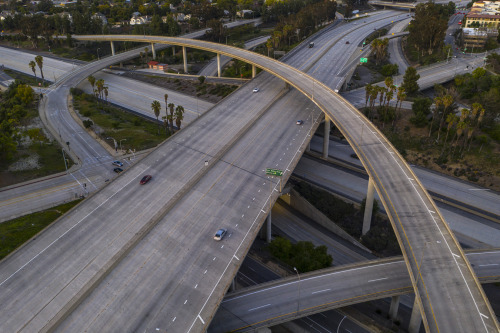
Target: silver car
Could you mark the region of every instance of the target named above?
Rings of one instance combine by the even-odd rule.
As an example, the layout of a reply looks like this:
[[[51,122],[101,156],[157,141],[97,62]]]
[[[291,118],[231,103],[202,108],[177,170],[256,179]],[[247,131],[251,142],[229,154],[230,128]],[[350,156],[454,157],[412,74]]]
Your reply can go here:
[[[220,229],[216,232],[216,233],[214,237],[214,240],[218,241],[222,240],[222,238],[226,235],[227,231],[227,229],[222,228]]]

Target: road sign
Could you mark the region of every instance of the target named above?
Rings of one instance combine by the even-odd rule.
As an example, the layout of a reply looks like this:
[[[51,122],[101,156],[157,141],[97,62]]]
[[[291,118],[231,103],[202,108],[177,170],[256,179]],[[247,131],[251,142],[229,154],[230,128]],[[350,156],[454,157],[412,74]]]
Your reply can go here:
[[[276,176],[280,176],[280,178],[283,174],[283,170],[277,169],[266,168],[266,174],[269,175]]]
[[[367,60],[369,59],[365,58],[360,58],[360,63],[367,63]]]

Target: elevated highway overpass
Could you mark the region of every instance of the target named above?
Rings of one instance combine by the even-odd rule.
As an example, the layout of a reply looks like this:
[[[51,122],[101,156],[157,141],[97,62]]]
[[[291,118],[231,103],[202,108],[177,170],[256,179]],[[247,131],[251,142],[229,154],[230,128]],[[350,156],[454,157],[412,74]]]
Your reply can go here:
[[[222,302],[209,328],[208,332],[248,331],[280,324],[289,321],[321,312],[378,299],[412,293],[413,289],[402,258],[398,257],[358,263],[313,272],[300,275],[300,281],[296,275],[282,279],[242,289],[235,292],[228,293]],[[467,256],[473,267],[481,283],[492,283],[500,281],[499,249],[489,249],[485,250],[467,250]]]
[[[272,161],[284,169],[286,179],[306,144],[310,130],[281,128],[272,139],[278,144],[285,134],[294,150],[288,154],[285,143],[272,149],[261,144],[254,152],[247,146],[242,151],[249,152],[245,158],[231,149],[242,134],[258,129],[248,128],[258,119],[268,117],[246,104],[252,99],[238,100],[229,98],[217,112],[201,118],[110,185],[90,198],[52,228],[32,241],[29,252],[18,252],[0,264],[0,287],[14,291],[37,277],[37,272],[43,271],[53,289],[45,287],[45,295],[37,295],[37,301],[30,304],[32,316],[21,327],[50,328],[61,324],[61,330],[77,326],[90,317],[73,315],[97,299],[96,286],[114,295],[102,313],[84,325],[112,325],[120,314],[130,315],[131,321],[149,329],[156,325],[182,331],[201,331],[208,321],[237,268],[239,259],[244,254],[265,216],[267,208],[277,194],[278,187],[259,173]],[[431,214],[421,206],[422,202],[433,205],[416,178],[409,180],[398,173],[406,168],[403,162],[394,170],[384,170],[394,154],[394,161],[402,161],[394,150],[384,152],[385,147],[391,148],[371,125],[341,98],[319,82],[279,62],[226,46],[201,42],[202,46],[175,39],[162,39],[160,42],[215,51],[252,63],[283,78],[315,101],[339,125],[349,123],[349,133],[342,127],[365,163],[384,199],[391,212],[394,224],[400,231],[420,222],[427,233],[413,232],[400,238],[414,283],[418,282],[421,291],[432,286],[431,292],[422,292],[424,315],[431,320],[430,329],[456,330],[455,324],[468,329],[489,330],[497,325],[486,299],[466,260],[461,255],[461,250],[436,210]],[[160,307],[139,312],[126,309],[112,311],[127,294],[133,294],[135,282],[144,282],[144,274],[150,277],[152,272],[169,276],[169,281],[178,282],[172,290],[160,289],[168,300],[158,300]],[[438,284],[454,298],[470,297],[469,302],[476,303],[475,312],[465,308],[453,324],[446,319],[458,316],[456,307],[452,313],[439,303],[435,288]],[[207,234],[211,234],[211,229],[202,228],[207,218],[221,224],[242,221],[231,225],[234,231],[217,251]],[[26,305],[18,301],[29,297],[33,291],[45,284],[41,283],[29,291],[4,293],[3,306],[17,304],[10,312]],[[158,181],[146,190],[137,190],[131,182],[150,170],[156,170]],[[83,227],[88,232],[105,220],[117,225],[108,227],[98,239],[81,238]],[[457,287],[450,291],[438,278],[431,282],[437,259],[445,277],[453,279]],[[279,119],[267,119],[261,131],[269,126],[289,121],[297,113],[282,114]],[[5,317],[4,327],[17,327],[22,320],[19,315]],[[434,245],[417,248],[421,237],[439,236]],[[382,149],[375,153],[387,162],[378,166],[366,143]],[[386,189],[384,185],[389,171],[391,180],[407,186]],[[275,84],[259,81],[266,90],[280,93]],[[429,270],[418,264],[419,250],[426,250],[424,261]],[[175,310],[184,315],[160,316],[151,314]],[[141,256],[146,246],[156,248],[149,258]],[[164,265],[152,264],[152,256],[162,262],[162,255],[169,259]],[[72,266],[62,275],[63,260],[71,260]],[[441,253],[439,244],[445,243],[453,253]],[[238,217],[247,201],[251,213]],[[127,264],[142,259],[147,261],[148,266]],[[192,242],[198,245],[196,250],[181,245]],[[78,243],[80,252],[66,251]],[[222,203],[218,209],[211,207],[210,201]],[[204,281],[203,287],[195,281],[200,275]],[[283,150],[285,161],[274,153]],[[124,272],[135,267],[141,267],[139,272]],[[219,251],[224,252],[210,260],[210,255]],[[74,74],[63,85],[78,78]],[[419,217],[411,218],[408,213],[418,213]],[[58,300],[46,296],[54,292]],[[260,101],[264,106],[274,99]],[[410,199],[418,193],[420,201]],[[159,42],[151,37],[145,42]],[[401,204],[408,208],[395,210]],[[269,187],[276,194],[269,196]],[[273,134],[263,131],[260,136]],[[356,135],[362,140],[358,146]],[[435,224],[428,227],[426,220]],[[148,207],[140,211],[136,207]],[[259,178],[263,183],[257,187]]]

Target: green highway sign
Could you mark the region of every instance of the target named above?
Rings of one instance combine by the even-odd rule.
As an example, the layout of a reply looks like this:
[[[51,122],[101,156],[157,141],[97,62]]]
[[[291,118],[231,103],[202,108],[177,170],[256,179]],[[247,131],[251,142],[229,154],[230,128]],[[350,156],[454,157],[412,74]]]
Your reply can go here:
[[[276,169],[266,168],[266,174],[269,175],[276,176],[280,176],[280,178],[283,174],[283,171],[279,169]]]
[[[369,59],[365,58],[360,58],[360,63],[367,63],[367,60]]]

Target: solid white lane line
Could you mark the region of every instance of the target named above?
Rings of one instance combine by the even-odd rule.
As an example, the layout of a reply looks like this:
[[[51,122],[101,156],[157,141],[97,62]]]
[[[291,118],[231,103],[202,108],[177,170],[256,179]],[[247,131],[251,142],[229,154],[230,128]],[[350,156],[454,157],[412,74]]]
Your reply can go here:
[[[315,291],[317,292],[313,292],[310,294],[315,294],[325,292],[330,290],[332,289],[323,289],[325,290]]]
[[[254,308],[248,310],[249,312],[252,311],[262,308],[270,306],[272,304],[268,304]]]
[[[388,277],[384,278],[370,280],[367,282],[373,282],[382,280],[389,279],[387,278]]]

